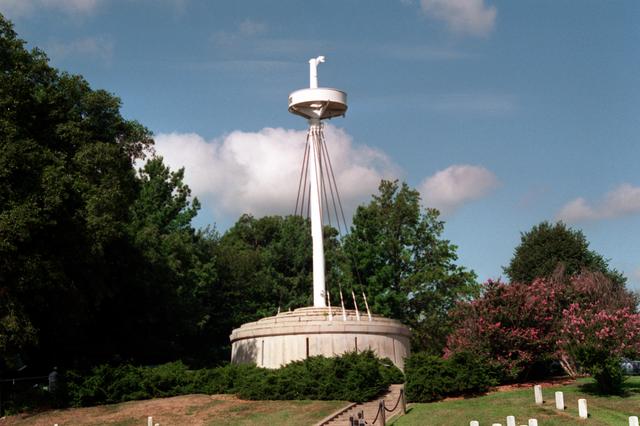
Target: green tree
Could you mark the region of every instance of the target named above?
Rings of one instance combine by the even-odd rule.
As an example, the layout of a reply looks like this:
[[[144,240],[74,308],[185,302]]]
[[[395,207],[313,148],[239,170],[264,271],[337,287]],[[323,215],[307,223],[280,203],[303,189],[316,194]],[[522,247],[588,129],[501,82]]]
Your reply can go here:
[[[286,310],[309,305],[311,301],[312,271],[311,248],[311,238],[308,221],[298,216],[267,216],[259,219],[244,214],[223,236],[220,243],[218,258],[220,274],[226,300],[231,305],[235,306],[229,322],[234,326],[266,316],[275,314],[278,309]]]
[[[59,72],[49,66],[46,56],[39,50],[27,51],[8,21],[0,15],[0,300],[0,355],[6,359],[37,345],[39,350],[31,350],[31,363],[75,362],[87,358],[90,351],[101,352],[101,336],[96,328],[108,300],[130,281],[120,265],[127,264],[129,207],[137,195],[137,183],[132,163],[142,156],[152,142],[150,133],[138,123],[124,119],[119,112],[120,100],[103,90],[92,90],[83,78]]]
[[[562,267],[567,275],[573,275],[580,273],[583,268],[592,271],[602,272],[617,283],[622,285],[627,281],[618,271],[610,269],[607,260],[594,251],[589,249],[589,243],[582,232],[571,228],[560,222],[553,224],[546,221],[532,227],[530,231],[521,234],[521,241],[519,246],[514,250],[514,254],[508,266],[502,269],[512,282],[530,283],[536,278],[546,278],[551,276],[558,267]]]
[[[201,206],[197,198],[191,198],[191,191],[183,181],[184,169],[173,172],[163,163],[162,157],[153,157],[139,171],[139,189],[137,197],[130,207],[130,218],[127,230],[131,244],[128,264],[123,265],[130,270],[129,284],[113,298],[114,310],[123,310],[117,321],[123,326],[119,330],[122,352],[132,354],[138,359],[150,359],[145,353],[162,354],[153,362],[159,362],[180,357],[193,362],[212,356],[209,346],[201,344],[203,338],[209,334],[209,328],[214,327],[204,307],[205,302],[217,284],[217,275],[215,267],[215,249],[218,239],[217,233],[208,229],[196,231],[191,223]]]
[[[439,212],[434,209],[421,210],[419,193],[406,185],[383,180],[379,187],[379,192],[368,205],[358,207],[354,216],[350,234],[344,238],[345,255],[351,262],[351,276],[355,286],[363,285],[373,312],[399,319],[413,328],[413,348],[439,354],[446,343],[446,337],[451,328],[449,312],[457,302],[473,297],[478,291],[474,273],[454,263],[457,259],[456,246],[441,237],[445,223],[438,220]]]

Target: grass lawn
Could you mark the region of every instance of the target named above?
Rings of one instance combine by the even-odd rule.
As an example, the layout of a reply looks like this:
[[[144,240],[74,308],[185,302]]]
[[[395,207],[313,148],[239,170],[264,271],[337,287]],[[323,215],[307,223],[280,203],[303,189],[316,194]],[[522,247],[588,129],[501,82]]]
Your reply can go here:
[[[93,407],[49,411],[11,416],[0,419],[0,426],[50,426],[54,424],[80,426],[106,425],[115,426],[137,426],[147,424],[147,416],[153,416],[153,421],[163,426],[174,425],[203,426],[232,425],[278,425],[307,426],[315,423],[348,403],[337,401],[245,401],[226,395],[187,395],[176,397],[139,401],[133,401],[117,404]]]
[[[528,418],[537,418],[540,426],[552,426],[585,425],[594,426],[607,425],[624,426],[628,425],[628,417],[632,415],[640,416],[640,377],[631,377],[625,384],[625,396],[601,396],[594,392],[592,379],[580,379],[576,384],[543,388],[544,405],[535,406],[533,388],[494,393],[483,396],[465,399],[413,404],[407,414],[390,423],[395,426],[415,425],[432,426],[469,425],[470,420],[478,420],[481,426],[497,423],[506,424],[506,416],[515,415],[517,425],[527,424]],[[578,418],[578,398],[586,398],[590,418],[586,420]],[[563,391],[566,410],[561,412],[555,409],[555,391]]]

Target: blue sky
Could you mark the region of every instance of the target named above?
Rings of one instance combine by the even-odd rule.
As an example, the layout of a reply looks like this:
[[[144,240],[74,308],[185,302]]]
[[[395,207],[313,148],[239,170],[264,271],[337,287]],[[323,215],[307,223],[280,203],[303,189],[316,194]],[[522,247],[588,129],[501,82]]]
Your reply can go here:
[[[482,280],[500,276],[523,232],[542,221],[561,219],[584,232],[593,247],[629,278],[630,286],[640,291],[640,86],[640,5],[639,1],[543,0],[350,0],[315,2],[295,1],[113,0],[0,0],[0,11],[14,21],[19,36],[48,53],[54,66],[83,76],[96,88],[104,88],[122,98],[124,116],[141,121],[156,134],[157,150],[172,167],[186,166],[187,181],[204,204],[197,225],[214,224],[223,231],[244,211],[257,215],[293,213],[306,122],[286,112],[289,92],[308,86],[308,59],[323,54],[328,60],[319,67],[320,85],[339,88],[349,93],[349,110],[345,119],[332,120],[325,133],[338,175],[338,184],[350,209],[369,198],[380,178],[400,178],[420,190],[426,205],[440,208],[446,221],[445,236],[459,247],[460,263],[476,271]]]

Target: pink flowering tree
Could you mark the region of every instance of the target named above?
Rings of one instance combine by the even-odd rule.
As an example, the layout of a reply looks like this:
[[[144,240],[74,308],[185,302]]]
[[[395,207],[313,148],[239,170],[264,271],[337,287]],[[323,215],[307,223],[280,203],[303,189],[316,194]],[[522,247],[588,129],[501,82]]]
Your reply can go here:
[[[640,353],[640,314],[635,313],[630,306],[613,309],[608,309],[593,303],[572,303],[568,308],[563,310],[562,326],[558,342],[558,350],[561,355],[574,360],[586,371],[594,377],[600,391],[607,393],[617,393],[621,391],[624,377],[620,364],[620,358],[625,355],[630,356]]]
[[[547,363],[553,359],[556,351],[557,332],[560,321],[560,304],[564,290],[558,280],[536,280],[530,284],[513,283],[509,284],[497,281],[489,281],[484,285],[482,297],[471,302],[459,305],[455,315],[459,326],[449,337],[445,356],[462,351],[470,351],[484,356],[492,361],[504,375],[503,379],[510,381],[526,377],[536,365]]]
[[[536,366],[549,365],[551,361],[559,361],[565,371],[574,376],[582,370],[589,372],[597,379],[601,376],[607,380],[599,371],[611,372],[613,367],[604,370],[603,365],[619,365],[619,358],[626,353],[639,353],[640,322],[637,310],[638,298],[621,284],[611,280],[601,273],[585,272],[570,278],[559,271],[550,278],[534,280],[531,284],[506,283],[490,281],[484,285],[482,296],[472,302],[460,304],[455,312],[457,328],[449,335],[446,356],[463,351],[471,351],[488,359],[502,371],[506,380],[516,380],[526,378]]]

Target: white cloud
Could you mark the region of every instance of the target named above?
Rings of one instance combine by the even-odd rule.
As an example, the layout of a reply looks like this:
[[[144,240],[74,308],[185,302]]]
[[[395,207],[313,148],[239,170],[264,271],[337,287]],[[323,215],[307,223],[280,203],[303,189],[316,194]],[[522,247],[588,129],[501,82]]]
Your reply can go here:
[[[427,206],[438,208],[444,216],[452,213],[466,202],[481,198],[497,187],[499,183],[497,177],[490,171],[484,167],[471,165],[453,165],[430,176],[423,181],[418,188],[422,196],[423,201]]]
[[[41,9],[59,10],[71,14],[89,14],[96,10],[102,0],[0,0],[0,10],[12,16],[20,16],[29,15]]]
[[[63,59],[69,56],[77,56],[77,55],[93,57],[102,60],[105,64],[110,64],[113,57],[114,43],[109,37],[87,37],[81,39],[64,42],[55,41],[49,44],[47,51],[53,59]]]
[[[156,151],[173,170],[185,166],[185,180],[192,189],[194,195],[207,202],[220,214],[235,215],[248,212],[258,216],[269,214],[290,214],[294,212],[301,165],[306,137],[306,131],[292,130],[280,128],[265,128],[257,132],[235,131],[221,138],[209,142],[196,134],[160,134],[155,137]],[[376,191],[381,178],[397,178],[398,169],[383,152],[361,145],[355,145],[348,133],[328,124],[325,128],[325,135],[337,183],[348,220],[357,205],[369,198]]]
[[[640,213],[640,187],[635,187],[627,183],[621,185],[609,192],[597,203],[593,204],[589,204],[586,199],[580,197],[570,201],[562,207],[556,218],[569,223],[619,217],[633,214]]]
[[[426,15],[445,22],[451,30],[456,33],[477,36],[484,36],[491,32],[495,25],[495,21],[497,13],[495,6],[487,6],[483,0],[421,0],[420,4],[423,11]]]

